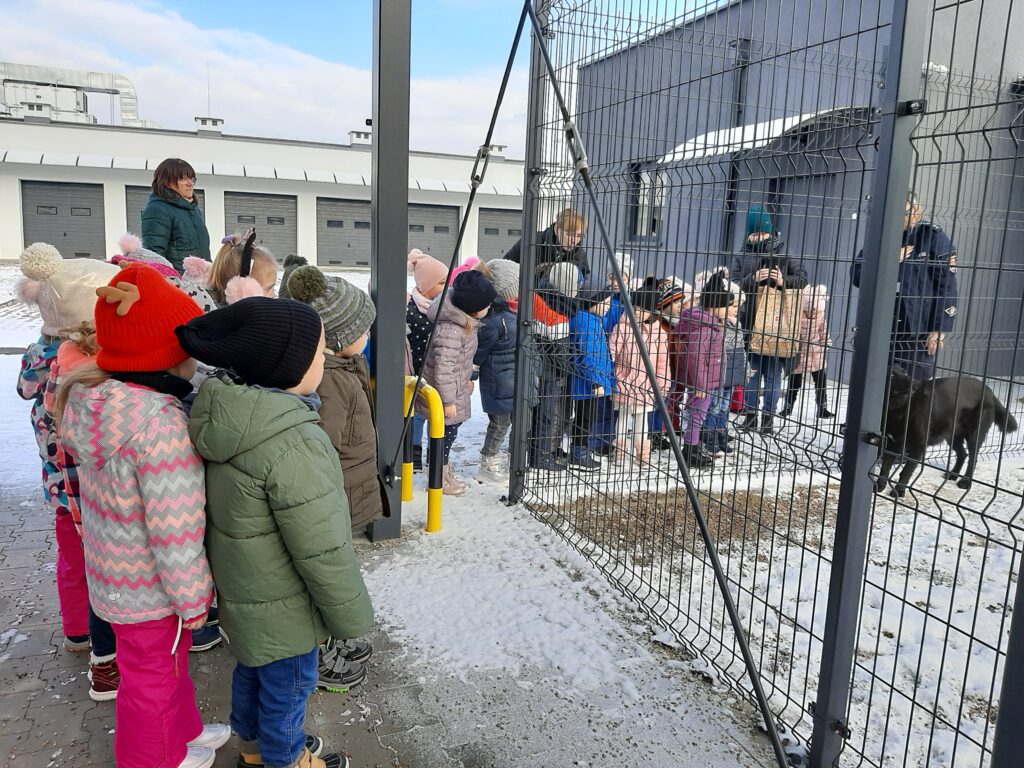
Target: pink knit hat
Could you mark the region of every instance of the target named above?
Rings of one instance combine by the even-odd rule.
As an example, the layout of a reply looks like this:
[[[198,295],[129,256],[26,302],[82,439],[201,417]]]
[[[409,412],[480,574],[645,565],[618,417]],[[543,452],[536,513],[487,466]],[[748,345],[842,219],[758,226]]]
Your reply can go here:
[[[476,265],[480,263],[480,259],[475,256],[471,256],[452,270],[452,280],[460,274],[476,267]]]
[[[423,253],[418,249],[414,249],[408,254],[407,267],[408,272],[413,275],[418,290],[422,293],[431,289],[446,279],[448,272],[447,266],[435,258]]]

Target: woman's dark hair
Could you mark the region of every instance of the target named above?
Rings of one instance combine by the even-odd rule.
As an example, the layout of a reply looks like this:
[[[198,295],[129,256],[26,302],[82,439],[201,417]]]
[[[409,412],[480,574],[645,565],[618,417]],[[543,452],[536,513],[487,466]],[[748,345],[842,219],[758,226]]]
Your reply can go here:
[[[161,162],[155,170],[152,186],[153,193],[160,197],[168,197],[168,188],[183,178],[196,179],[196,174],[193,168],[187,161],[177,158],[168,158]]]

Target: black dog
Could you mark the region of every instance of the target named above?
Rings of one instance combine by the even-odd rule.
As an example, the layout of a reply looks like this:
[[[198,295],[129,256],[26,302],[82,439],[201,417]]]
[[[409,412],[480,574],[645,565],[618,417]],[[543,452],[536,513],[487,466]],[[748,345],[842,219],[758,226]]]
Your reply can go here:
[[[893,463],[906,462],[890,495],[902,497],[914,472],[924,459],[927,447],[946,441],[956,453],[956,464],[946,476],[964,490],[970,489],[979,448],[984,442],[993,422],[1005,433],[1015,432],[1018,423],[1000,402],[991,389],[978,379],[967,377],[946,377],[923,382],[914,381],[898,367],[891,371],[883,409],[885,436],[880,473],[876,486],[877,493],[886,490]],[[967,470],[960,475],[966,459]]]

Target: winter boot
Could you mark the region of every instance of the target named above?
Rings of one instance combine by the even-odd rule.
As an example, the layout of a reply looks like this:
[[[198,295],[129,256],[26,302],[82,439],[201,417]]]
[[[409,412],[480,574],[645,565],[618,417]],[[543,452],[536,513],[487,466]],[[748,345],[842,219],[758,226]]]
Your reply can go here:
[[[88,676],[90,683],[89,697],[94,701],[110,701],[116,699],[120,681],[120,675],[115,656],[98,657],[91,654]]]
[[[580,470],[592,472],[600,469],[601,465],[599,461],[595,460],[587,448],[574,446],[572,449],[569,463],[571,467]]]
[[[736,451],[731,445],[731,439],[726,431],[722,430],[717,433],[717,437],[716,454],[720,453],[725,456],[730,455]]]
[[[478,482],[483,483],[490,483],[499,485],[507,483],[508,479],[507,473],[504,469],[502,460],[500,455],[488,456],[481,455],[480,460],[480,466],[477,475]]]
[[[738,429],[742,431],[753,431],[758,429],[758,415],[756,411],[748,411],[745,416]]]
[[[413,468],[414,472],[421,472],[423,469],[423,449],[421,445],[414,445],[412,451],[413,451],[412,460]]]
[[[816,414],[818,419],[830,419],[834,418],[834,414],[828,410],[827,405],[825,401],[819,401],[817,404],[817,412]]]
[[[442,491],[443,495],[456,496],[462,496],[466,490],[466,484],[455,476],[454,472],[450,464],[446,463],[443,467],[442,484]]]
[[[330,637],[324,645],[322,659],[331,663],[338,658],[354,662],[364,662],[372,656],[373,652],[372,646],[369,642],[357,640],[338,640]]]
[[[760,433],[765,436],[770,436],[775,434],[774,422],[774,418],[773,414],[767,413],[762,416]]]
[[[257,751],[248,752],[243,748],[240,752],[239,756],[236,762],[236,768],[264,768],[261,754]],[[314,757],[319,757],[323,751],[324,747],[324,742],[320,737],[311,735],[306,735],[305,751],[309,753]],[[251,743],[255,746],[255,741]]]
[[[683,456],[689,469],[699,469],[712,466],[714,459],[712,455],[705,450],[703,446],[698,443],[683,446]]]

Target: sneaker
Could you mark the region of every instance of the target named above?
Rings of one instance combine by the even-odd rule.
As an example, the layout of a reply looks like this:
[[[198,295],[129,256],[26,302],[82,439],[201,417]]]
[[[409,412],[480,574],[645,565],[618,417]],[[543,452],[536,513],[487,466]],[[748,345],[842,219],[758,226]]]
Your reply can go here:
[[[200,735],[195,739],[187,743],[189,747],[203,747],[216,750],[228,742],[231,736],[232,731],[229,725],[217,723],[204,724]]]
[[[594,459],[588,450],[584,448],[573,448],[570,460],[570,466],[576,469],[587,471],[597,471],[601,466],[600,462]]]
[[[236,768],[264,768],[264,764],[260,753],[248,753],[240,752],[239,756],[236,762]],[[323,741],[320,737],[312,735],[306,735],[305,749],[311,756],[316,757],[320,756],[325,746]]]
[[[185,759],[179,764],[178,768],[210,768],[214,763],[216,756],[216,752],[212,749],[205,747],[188,746],[187,753]]]
[[[554,472],[563,472],[567,470],[566,462],[556,459],[553,455],[547,454],[536,456],[531,458],[529,462],[529,468],[541,471]]]
[[[477,480],[482,483],[505,484],[508,480],[507,472],[503,472],[503,466],[500,454],[493,456],[481,456],[480,461],[480,468],[477,474]]]
[[[365,662],[372,656],[373,652],[372,646],[369,642],[357,640],[347,640],[339,641],[331,637],[325,645],[325,649],[324,657],[333,651],[335,657],[340,657],[346,660],[356,662]]]
[[[219,607],[215,601],[209,608],[208,611],[205,626],[219,626]]]
[[[222,637],[219,630],[219,626],[204,625],[203,627],[191,631],[192,637],[192,645],[189,652],[202,652],[211,649],[222,642]]]
[[[76,653],[88,651],[91,649],[90,635],[86,634],[87,635],[65,636],[63,640],[63,647],[65,651]]]
[[[318,666],[318,676],[317,687],[332,692],[344,692],[364,681],[367,675],[367,670],[364,664],[345,660],[339,660],[332,665],[321,662]]]
[[[120,681],[120,672],[115,658],[107,661],[91,662],[88,674],[90,684],[89,697],[95,702],[108,701],[116,699]]]

